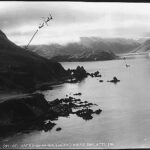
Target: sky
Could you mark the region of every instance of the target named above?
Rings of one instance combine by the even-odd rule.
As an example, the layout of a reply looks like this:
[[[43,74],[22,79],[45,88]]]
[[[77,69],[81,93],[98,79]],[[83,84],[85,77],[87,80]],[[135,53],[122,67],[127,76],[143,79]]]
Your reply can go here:
[[[60,1],[54,2],[50,1],[45,2],[39,1],[35,2],[13,1],[14,2],[8,1],[0,1],[0,29],[6,34],[8,38],[14,42],[19,45],[26,45],[30,40],[35,31],[37,30],[39,25],[44,21],[42,17],[47,18],[50,12],[53,17],[52,20],[48,22],[48,26],[44,25],[44,27],[38,30],[38,32],[33,40],[31,44],[48,44],[55,43],[64,44],[70,42],[74,42],[79,41],[80,37],[88,37],[93,36],[105,38],[119,37],[128,38],[145,38],[150,37],[150,3],[125,3],[113,2],[115,3],[107,2],[64,2]]]

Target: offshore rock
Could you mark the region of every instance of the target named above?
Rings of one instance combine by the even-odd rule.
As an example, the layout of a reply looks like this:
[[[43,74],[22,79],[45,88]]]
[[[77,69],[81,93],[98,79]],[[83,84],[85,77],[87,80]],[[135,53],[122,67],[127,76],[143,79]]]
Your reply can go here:
[[[82,93],[78,92],[80,93],[76,93],[72,95],[82,95]]]
[[[117,84],[115,83],[119,82],[121,81],[116,78],[118,77],[113,77],[113,80],[111,80],[106,82],[111,82]]]
[[[70,83],[74,83],[78,82],[82,80],[88,76],[88,74],[82,65],[81,67],[79,66],[78,65],[76,69],[68,69],[67,72],[69,76],[70,74],[70,80],[68,82]]]
[[[102,77],[102,76],[99,71],[97,71],[93,73],[89,73],[90,76],[93,77]]]

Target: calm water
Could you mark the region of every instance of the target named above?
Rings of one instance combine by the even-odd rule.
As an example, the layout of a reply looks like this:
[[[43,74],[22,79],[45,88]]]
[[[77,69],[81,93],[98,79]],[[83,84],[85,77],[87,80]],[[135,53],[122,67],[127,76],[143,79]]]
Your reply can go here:
[[[132,66],[126,69],[124,61],[120,60],[107,61],[93,62],[81,62],[61,63],[66,68],[76,68],[77,65],[83,65],[88,72],[94,72],[99,70],[102,75],[103,83],[98,82],[97,78],[93,78],[89,77],[84,80],[80,83],[72,84],[64,84],[54,87],[54,90],[50,91],[45,91],[44,93],[47,100],[50,101],[56,98],[63,98],[67,94],[73,95],[73,94],[78,92],[82,92],[81,99],[98,104],[102,111],[101,115],[94,115],[93,119],[89,121],[86,121],[80,118],[75,115],[71,115],[69,118],[65,118],[61,117],[57,122],[56,120],[57,125],[49,132],[40,131],[36,131],[28,134],[20,134],[4,139],[3,143],[15,144],[22,145],[20,144],[46,144],[48,148],[60,148],[59,146],[63,148],[117,148],[140,147],[150,147],[150,79],[150,58],[139,57],[127,60],[127,63]],[[116,77],[122,81],[116,85],[105,81],[110,80],[114,77],[112,76],[118,76]],[[57,127],[61,127],[63,129],[58,132],[56,130]],[[58,145],[63,143],[64,145]]]

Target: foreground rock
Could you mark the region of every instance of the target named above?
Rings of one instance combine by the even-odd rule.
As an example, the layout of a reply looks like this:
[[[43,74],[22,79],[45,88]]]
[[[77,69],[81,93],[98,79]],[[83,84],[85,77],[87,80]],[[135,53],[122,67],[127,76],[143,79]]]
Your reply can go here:
[[[41,94],[32,94],[25,97],[17,99],[18,98],[8,100],[1,103],[0,104],[0,134],[1,136],[8,135],[5,133],[18,132],[23,130],[38,129],[42,129],[46,128],[47,125],[43,123],[43,117],[47,112],[49,109],[49,105],[47,101],[45,100],[43,95]],[[54,124],[53,125],[50,121],[49,126],[53,126]]]
[[[9,135],[14,134],[17,132],[30,132],[34,130],[40,130],[49,131],[57,124],[54,121],[58,119],[61,115],[63,117],[67,117],[71,114],[75,114],[79,117],[83,118],[85,120],[89,120],[93,118],[93,114],[99,114],[103,110],[98,109],[94,111],[90,108],[93,106],[97,106],[98,105],[92,103],[88,103],[87,101],[82,102],[81,99],[76,99],[72,97],[65,98],[61,99],[55,99],[55,100],[51,102],[47,102],[42,94],[34,93],[36,94],[31,94],[24,97],[18,98],[9,99],[5,101],[0,103],[0,137],[4,137]],[[58,131],[60,130],[59,128]]]
[[[75,114],[80,117],[84,119],[85,120],[89,120],[93,118],[92,115],[93,114],[99,114],[98,112],[103,110],[97,109],[99,110],[93,111],[92,109],[88,109],[93,106],[97,106],[97,105],[92,103],[88,103],[87,101],[82,102],[81,99],[76,99],[72,97],[68,97],[70,98],[58,99],[54,100],[54,101],[49,103],[51,106],[50,112],[51,110],[55,116],[56,118],[60,116],[64,116],[67,117],[71,114]],[[52,118],[54,115],[52,117],[51,115],[51,120]]]

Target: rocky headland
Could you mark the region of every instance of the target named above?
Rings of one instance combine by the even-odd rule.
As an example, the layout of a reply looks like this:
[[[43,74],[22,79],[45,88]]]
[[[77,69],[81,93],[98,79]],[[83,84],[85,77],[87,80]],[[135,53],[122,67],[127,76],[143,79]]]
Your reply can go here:
[[[90,109],[94,106],[98,106],[96,104],[90,103],[86,101],[82,101],[81,99],[78,99],[71,97],[59,99],[55,99],[55,100],[50,102],[46,101],[43,94],[35,93],[34,94],[30,94],[22,97],[20,98],[7,99],[7,100],[0,103],[0,138],[1,138],[12,135],[18,132],[22,132],[26,133],[30,132],[34,130],[40,130],[49,131],[56,125],[55,120],[57,120],[60,116],[64,117],[68,117],[71,114],[78,115],[76,116],[80,117],[85,120],[89,120],[92,119],[94,114],[100,114],[102,110],[98,108],[97,110]],[[58,129],[59,132],[62,129]]]

